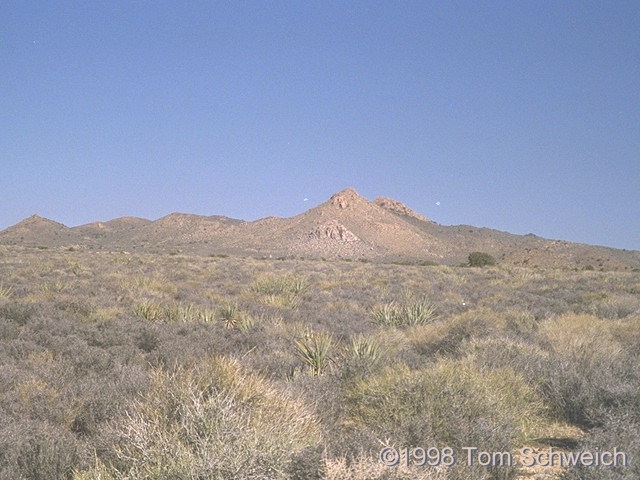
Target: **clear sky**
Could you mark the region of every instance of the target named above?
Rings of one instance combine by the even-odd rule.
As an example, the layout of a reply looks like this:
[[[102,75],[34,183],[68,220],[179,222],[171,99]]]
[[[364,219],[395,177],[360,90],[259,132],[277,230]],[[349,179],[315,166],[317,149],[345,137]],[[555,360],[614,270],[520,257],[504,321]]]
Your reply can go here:
[[[343,0],[241,1],[3,0],[0,4],[0,230],[36,213],[70,226],[127,215],[155,219],[175,211],[255,220],[270,215],[292,217],[328,199],[330,195],[351,185],[370,201],[380,195],[395,198],[438,223],[482,226],[523,234],[640,250],[640,1],[351,1]]]

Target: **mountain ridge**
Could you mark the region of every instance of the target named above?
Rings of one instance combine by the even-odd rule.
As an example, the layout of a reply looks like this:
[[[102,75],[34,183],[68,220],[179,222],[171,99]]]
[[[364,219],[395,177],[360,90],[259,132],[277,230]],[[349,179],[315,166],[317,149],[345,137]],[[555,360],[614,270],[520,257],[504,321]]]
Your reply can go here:
[[[98,250],[157,251],[177,251],[196,254],[226,254],[377,261],[427,262],[453,265],[463,263],[471,251],[482,251],[491,254],[502,264],[534,267],[616,270],[629,270],[640,268],[640,252],[543,238],[533,235],[518,235],[482,227],[464,225],[448,226],[437,224],[398,201],[387,197],[377,197],[373,202],[359,195],[355,189],[350,187],[332,195],[328,200],[298,215],[289,218],[267,217],[250,222],[219,215],[207,216],[174,212],[154,221],[136,217],[124,217],[72,227],[35,215],[31,216],[0,232],[0,244],[60,248],[71,247]]]

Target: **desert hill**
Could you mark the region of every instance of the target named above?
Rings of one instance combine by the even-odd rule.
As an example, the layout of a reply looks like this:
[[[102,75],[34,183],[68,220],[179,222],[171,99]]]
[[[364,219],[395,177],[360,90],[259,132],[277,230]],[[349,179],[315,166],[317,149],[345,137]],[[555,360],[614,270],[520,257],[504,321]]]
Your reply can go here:
[[[534,235],[517,235],[491,229],[463,225],[445,226],[435,223],[396,200],[378,196],[374,203],[361,196],[351,187],[335,194],[327,201],[299,215],[289,218],[268,217],[251,222],[224,217],[174,213],[154,221],[132,217],[124,217],[105,222],[97,222],[71,228],[56,222],[34,215],[0,232],[0,244],[62,248],[69,247],[99,250],[115,250],[165,252],[177,251],[202,255],[225,254],[278,257],[282,256],[312,258],[415,262],[435,262],[441,264],[461,264],[471,251],[487,252],[504,264],[538,267],[615,270],[628,270],[640,267],[640,252],[540,238]]]
[[[7,244],[34,244],[36,239],[46,239],[46,246],[54,247],[66,245],[74,242],[77,237],[71,229],[62,224],[39,216],[35,214],[0,232],[0,243]]]
[[[85,240],[92,239],[101,239],[114,237],[120,235],[124,235],[152,222],[151,220],[134,217],[121,217],[105,222],[96,221],[92,223],[70,228],[73,232],[81,237]]]
[[[412,224],[388,210],[362,197],[351,187],[334,195],[326,202],[292,218],[282,219],[273,217],[239,225],[228,231],[225,239],[220,239],[221,246],[279,255],[297,255],[330,258],[357,258],[420,257],[426,254],[433,258],[444,259],[448,252],[447,246]]]

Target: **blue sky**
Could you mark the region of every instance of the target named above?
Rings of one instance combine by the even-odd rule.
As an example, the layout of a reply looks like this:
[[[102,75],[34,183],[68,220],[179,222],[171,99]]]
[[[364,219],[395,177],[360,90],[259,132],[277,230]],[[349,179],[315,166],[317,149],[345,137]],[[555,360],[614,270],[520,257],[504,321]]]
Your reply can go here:
[[[287,217],[299,214],[350,185],[371,200],[380,195],[392,197],[443,225],[472,224],[523,234],[640,250],[640,2],[634,1],[384,1],[141,1],[3,0],[0,9],[0,230],[35,213],[71,226],[128,215],[155,219],[175,211],[255,220],[270,215]]]

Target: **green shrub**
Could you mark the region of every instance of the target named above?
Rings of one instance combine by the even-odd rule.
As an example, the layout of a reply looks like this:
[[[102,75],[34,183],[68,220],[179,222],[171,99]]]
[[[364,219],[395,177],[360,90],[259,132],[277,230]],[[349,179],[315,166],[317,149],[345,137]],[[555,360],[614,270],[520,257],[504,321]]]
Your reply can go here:
[[[486,308],[470,310],[454,316],[446,321],[423,325],[414,327],[410,332],[410,345],[421,355],[428,356],[445,355],[454,357],[458,356],[465,342],[470,340],[502,335],[507,331],[507,321],[503,315]]]
[[[487,253],[481,252],[472,252],[468,257],[468,265],[471,267],[475,267],[492,266],[496,264],[496,261],[494,257]]]

